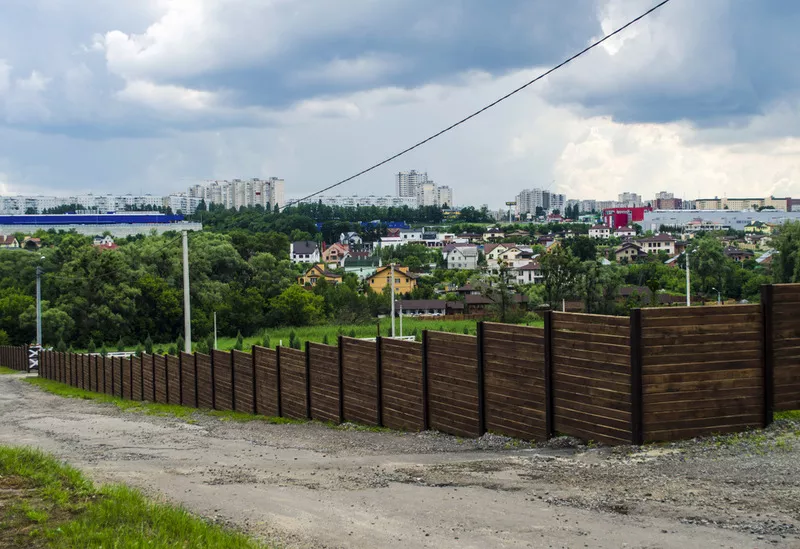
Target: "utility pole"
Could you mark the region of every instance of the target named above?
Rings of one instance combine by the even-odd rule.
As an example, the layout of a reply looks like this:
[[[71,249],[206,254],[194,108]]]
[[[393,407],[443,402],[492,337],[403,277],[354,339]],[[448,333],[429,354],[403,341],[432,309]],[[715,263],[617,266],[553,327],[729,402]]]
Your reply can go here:
[[[402,299],[399,304],[399,334],[402,339],[403,333],[403,310]]]
[[[37,309],[36,332],[36,343],[40,348],[42,344],[42,323],[41,316],[42,318],[41,305],[41,278],[42,270],[41,266],[37,265],[36,270],[36,305]]]
[[[394,263],[390,263],[390,274],[391,278],[390,282],[391,294],[391,337],[394,338],[396,334],[395,333],[395,289],[394,282],[395,278],[394,273]]]
[[[217,348],[217,314],[215,310],[213,314],[214,328],[214,350],[218,349]]]
[[[188,240],[188,231],[183,230],[182,233],[183,255],[184,310],[185,334],[185,353],[191,353],[192,342],[191,335],[191,321],[190,298],[189,265]]]

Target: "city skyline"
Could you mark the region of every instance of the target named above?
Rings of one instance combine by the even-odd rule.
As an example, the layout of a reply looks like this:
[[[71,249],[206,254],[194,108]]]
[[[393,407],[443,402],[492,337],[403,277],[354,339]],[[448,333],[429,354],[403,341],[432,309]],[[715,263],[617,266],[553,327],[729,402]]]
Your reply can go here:
[[[413,1],[380,8],[361,0],[343,10],[338,2],[307,3],[294,14],[282,4],[243,0],[233,7],[221,1],[67,5],[33,0],[0,6],[0,182],[0,193],[55,195],[131,191],[138,193],[176,192],[193,181],[279,174],[292,184],[292,197],[301,197],[350,176],[497,99],[652,6],[652,0],[579,0],[567,10],[551,2],[512,0],[499,7],[473,1],[443,0],[435,5]],[[646,197],[668,187],[676,197],[800,195],[800,108],[795,100],[800,81],[791,69],[794,24],[800,7],[791,3],[733,3],[714,0],[702,3],[673,2],[630,29],[489,112],[398,160],[334,190],[341,195],[392,194],[390,174],[420,165],[458,192],[458,203],[500,206],[523,189],[539,187],[570,197],[613,198],[631,188]],[[263,33],[272,38],[255,43],[240,39],[242,32]],[[42,38],[35,49],[22,46],[34,31]],[[391,30],[399,26],[409,30],[400,41]]]

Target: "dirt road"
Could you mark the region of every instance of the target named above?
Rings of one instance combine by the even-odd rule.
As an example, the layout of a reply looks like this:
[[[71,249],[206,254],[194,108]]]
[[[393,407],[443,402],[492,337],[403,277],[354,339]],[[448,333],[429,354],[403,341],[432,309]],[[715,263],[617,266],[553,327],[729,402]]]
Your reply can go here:
[[[280,547],[412,548],[606,547],[691,548],[732,547],[800,547],[800,480],[797,475],[800,452],[797,425],[783,425],[767,435],[734,441],[724,439],[654,448],[644,452],[635,449],[569,448],[524,448],[494,436],[477,442],[432,433],[403,434],[340,430],[318,425],[272,425],[261,422],[239,424],[197,413],[191,422],[122,412],[113,406],[56,397],[20,381],[19,376],[0,376],[0,444],[34,445],[78,466],[99,482],[123,482],[180,503],[200,515],[231,524]]]

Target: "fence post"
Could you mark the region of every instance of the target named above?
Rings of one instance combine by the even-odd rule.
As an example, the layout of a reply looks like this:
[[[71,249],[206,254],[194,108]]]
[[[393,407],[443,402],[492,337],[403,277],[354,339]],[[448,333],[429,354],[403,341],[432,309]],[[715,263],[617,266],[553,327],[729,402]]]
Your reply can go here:
[[[252,370],[251,376],[252,382],[252,406],[253,414],[258,415],[257,383],[257,379],[256,354],[255,355],[256,346],[252,344],[251,348]]]
[[[383,427],[383,376],[382,353],[382,337],[377,335],[376,340],[376,406],[377,412],[376,417],[378,427]]]
[[[429,414],[428,377],[428,330],[423,330],[422,335],[422,382],[423,430],[429,430],[430,427]]]
[[[546,438],[549,439],[553,437],[555,433],[554,426],[554,405],[553,382],[553,313],[552,309],[544,312],[544,375],[545,397],[545,424]]]
[[[140,392],[141,400],[145,402],[146,398],[144,392],[144,353],[140,352],[138,359],[140,372]]]
[[[343,371],[343,362],[344,358],[343,347],[343,336],[339,335],[338,338],[338,378],[339,400],[338,402],[339,406],[339,422],[340,424],[344,422],[344,394]]]
[[[765,427],[771,424],[773,420],[774,406],[774,360],[773,353],[774,331],[772,314],[774,305],[773,289],[773,285],[762,285],[761,290],[762,334],[762,351],[763,369],[764,377],[763,381],[764,415],[764,425]]]
[[[233,348],[230,352],[231,383],[231,406],[233,411],[236,411],[236,397],[235,360],[234,351]]]
[[[484,360],[484,321],[479,321],[476,326],[477,370],[478,414],[478,431],[481,436],[486,433],[485,402],[485,389]]]
[[[168,353],[165,353],[162,358],[164,359],[165,383],[165,399],[167,404],[170,404],[170,400],[169,395],[170,397],[169,382],[169,366],[170,362],[168,359]]]
[[[280,351],[281,347],[279,344],[276,348],[276,395],[277,413],[277,417],[282,417],[282,409],[281,386],[281,379],[280,356]]]
[[[642,309],[632,309],[630,319],[630,348],[631,372],[630,376],[631,380],[631,420],[632,444],[637,445],[642,445],[644,440],[643,431],[643,399],[642,376]]]
[[[111,393],[110,391],[111,396],[115,396],[114,391],[115,381],[114,360],[112,356],[111,363]]]
[[[305,344],[305,372],[306,416],[310,421],[312,415],[311,408],[311,390],[310,367],[310,342],[307,340]]]

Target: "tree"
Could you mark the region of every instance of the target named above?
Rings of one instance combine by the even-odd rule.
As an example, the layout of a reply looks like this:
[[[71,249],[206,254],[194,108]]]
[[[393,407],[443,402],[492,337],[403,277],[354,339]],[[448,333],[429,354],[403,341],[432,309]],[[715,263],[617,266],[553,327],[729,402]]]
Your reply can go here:
[[[55,347],[55,351],[60,353],[64,353],[67,352],[67,347],[63,339],[59,339],[58,342]]]
[[[324,318],[324,302],[323,298],[305,290],[297,285],[293,285],[271,300],[270,304],[279,324],[290,326],[304,326],[318,323]]]
[[[268,334],[265,334],[262,341],[262,347],[266,348],[270,348],[271,347],[271,343],[270,338]]]
[[[104,357],[106,357],[108,353],[107,349],[105,345],[103,345],[100,350],[100,355]]]
[[[597,251],[596,240],[587,236],[580,235],[567,240],[566,239],[566,244],[574,257],[576,257],[580,262],[589,261],[594,261],[597,256]]]
[[[514,300],[515,292],[511,290],[513,281],[510,268],[505,263],[501,263],[496,275],[489,276],[482,292],[484,295],[493,301],[492,307],[499,321],[503,323],[508,323],[512,321],[516,307]]]
[[[117,343],[116,346],[116,350],[120,352],[124,351],[125,350],[125,346],[124,342],[122,338],[120,338]]]
[[[0,345],[11,345],[11,340],[8,334],[8,333],[1,329],[0,330]],[[60,342],[63,343],[63,341]]]
[[[570,251],[558,245],[552,252],[543,255],[540,261],[547,300],[551,308],[558,308],[563,300],[571,296],[575,289],[580,272],[580,264]]]
[[[773,238],[773,245],[777,252],[773,260],[773,275],[776,283],[795,283],[800,282],[800,222],[788,222],[781,226],[779,234]]]
[[[93,339],[90,339],[87,346],[87,352],[91,354],[96,352],[96,346]]]
[[[153,353],[153,341],[149,334],[145,340],[144,345],[145,352],[150,355],[154,354]]]
[[[235,350],[242,351],[243,349],[243,337],[240,331],[237,334],[237,338],[235,344],[233,348]]]
[[[179,352],[184,351],[185,347],[185,340],[182,335],[181,337],[179,334],[176,344],[176,346]]]

